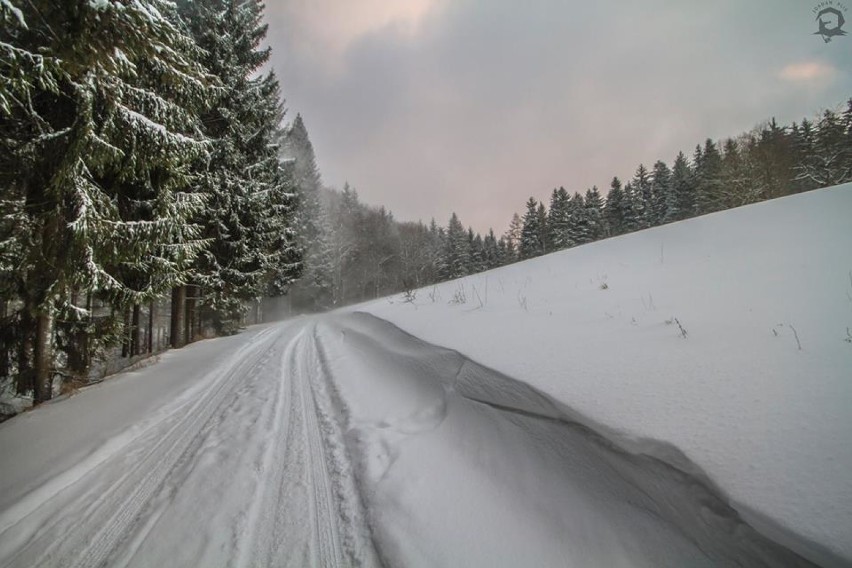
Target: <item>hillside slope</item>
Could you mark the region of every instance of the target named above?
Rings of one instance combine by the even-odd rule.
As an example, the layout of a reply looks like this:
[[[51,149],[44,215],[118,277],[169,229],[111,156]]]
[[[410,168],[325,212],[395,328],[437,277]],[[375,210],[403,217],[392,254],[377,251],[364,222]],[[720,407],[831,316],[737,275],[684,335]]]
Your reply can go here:
[[[852,336],[852,183],[693,219],[560,252],[419,291],[413,303],[396,297],[358,306],[423,339],[459,351],[478,362],[531,385],[565,405],[567,413],[606,434],[632,452],[653,454],[684,470],[708,476],[749,523],[820,565],[852,564],[852,452]]]

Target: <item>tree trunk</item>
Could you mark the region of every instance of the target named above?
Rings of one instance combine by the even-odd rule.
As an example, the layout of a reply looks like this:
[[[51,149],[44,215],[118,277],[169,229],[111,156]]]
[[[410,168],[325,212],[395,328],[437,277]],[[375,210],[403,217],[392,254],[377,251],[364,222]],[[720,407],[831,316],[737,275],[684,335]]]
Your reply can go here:
[[[122,310],[123,323],[122,336],[122,350],[121,357],[126,358],[131,356],[131,328],[132,324],[131,317],[131,312],[129,307],[123,307]]]
[[[83,326],[75,326],[72,336],[69,341],[67,359],[67,364],[70,371],[78,377],[85,377],[88,373],[91,362],[90,343],[90,328],[93,319],[92,312],[92,294],[88,293],[86,299],[86,309],[88,313],[87,320]]]
[[[186,304],[186,286],[174,287],[172,294],[171,325],[170,338],[171,347],[179,348],[184,345],[184,327]]]
[[[9,377],[11,370],[11,364],[10,362],[11,352],[15,343],[14,336],[14,327],[7,321],[8,315],[8,302],[4,300],[0,302],[0,320],[3,320],[5,329],[0,333],[5,337],[2,346],[2,352],[0,352],[0,380]]]
[[[21,314],[18,333],[19,345],[17,367],[17,377],[16,386],[17,394],[22,396],[33,390],[33,345],[34,325],[31,308],[32,304],[27,300]]]
[[[131,339],[130,352],[131,357],[139,355],[141,348],[141,329],[140,304],[134,304],[132,308],[131,328],[130,341]]]
[[[154,353],[154,341],[153,343],[154,329],[155,314],[156,304],[156,300],[152,300],[149,305],[149,314],[147,332],[147,351],[150,355]]]
[[[53,356],[52,347],[52,336],[53,318],[52,314],[41,312],[36,315],[36,330],[34,350],[34,377],[33,381],[34,393],[34,405],[52,399],[52,360]]]
[[[185,294],[185,307],[186,311],[185,315],[184,344],[188,344],[193,341],[195,309],[194,287],[187,286]]]

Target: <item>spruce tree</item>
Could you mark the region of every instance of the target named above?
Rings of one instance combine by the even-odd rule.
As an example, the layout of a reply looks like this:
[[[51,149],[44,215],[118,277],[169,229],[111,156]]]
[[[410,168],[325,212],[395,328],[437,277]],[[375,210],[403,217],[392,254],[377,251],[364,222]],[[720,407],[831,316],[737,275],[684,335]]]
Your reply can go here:
[[[510,243],[505,237],[501,236],[497,242],[498,254],[498,262],[497,266],[503,266],[515,261],[515,251],[511,249]]]
[[[468,233],[464,228],[457,215],[454,212],[451,217],[447,228],[441,274],[445,280],[449,280],[468,275],[471,262],[471,254]]]
[[[540,212],[539,203],[531,196],[525,205],[527,209],[523,219],[523,224],[519,248],[519,258],[522,260],[535,257],[543,254],[543,229]]]
[[[327,304],[331,283],[330,265],[325,250],[329,237],[324,230],[329,226],[322,220],[328,216],[323,209],[320,198],[322,183],[313,148],[308,132],[301,115],[297,115],[292,124],[282,132],[279,152],[286,171],[292,181],[298,202],[298,207],[294,221],[294,229],[298,246],[303,252],[303,270],[300,278],[291,293],[298,297],[294,300],[301,305]]]
[[[682,151],[677,156],[673,166],[671,180],[671,189],[667,203],[665,221],[670,222],[682,220],[693,216],[694,210],[693,174],[690,165]]]
[[[468,238],[470,254],[470,259],[468,269],[468,273],[471,274],[481,272],[487,269],[487,264],[485,247],[483,239],[478,233],[474,234],[472,228],[468,228]]]
[[[636,229],[642,229],[650,227],[652,224],[653,216],[652,179],[648,171],[643,164],[640,164],[635,173],[631,185],[633,190],[632,197],[633,215],[635,219]]]
[[[537,210],[539,229],[539,237],[541,254],[545,254],[551,251],[550,250],[551,246],[549,242],[548,231],[549,218],[547,209],[543,202],[540,202]]]
[[[624,232],[628,233],[636,231],[642,228],[642,221],[640,217],[642,210],[642,206],[637,203],[641,201],[641,196],[638,196],[634,188],[632,182],[627,182],[624,187],[623,192],[623,198],[621,202],[622,218]]]
[[[551,197],[549,215],[549,221],[547,228],[549,235],[549,241],[553,250],[560,250],[573,246],[570,235],[570,213],[569,208],[570,196],[563,186],[553,190]]]
[[[205,132],[212,140],[210,160],[197,189],[207,196],[207,207],[199,220],[209,245],[196,264],[196,281],[203,291],[203,303],[218,332],[235,332],[244,317],[247,301],[256,300],[267,293],[276,294],[284,293],[301,268],[299,251],[294,242],[293,218],[296,204],[293,194],[294,172],[283,172],[276,150],[279,123],[282,117],[280,89],[274,74],[257,75],[257,71],[269,60],[269,49],[259,49],[268,29],[262,22],[263,6],[255,0],[197,0],[181,3],[197,43],[205,50],[204,64],[219,80],[221,86],[214,101],[205,111],[203,121]],[[316,220],[312,225],[316,236]]]
[[[817,124],[814,148],[817,159],[813,162],[807,173],[808,177],[819,187],[828,187],[852,181],[852,170],[849,165],[852,158],[852,148],[849,144],[849,137],[844,118],[831,110],[824,110]]]
[[[320,234],[321,224],[319,220],[322,216],[320,200],[320,191],[322,186],[321,177],[316,161],[316,157],[308,132],[301,115],[298,113],[292,124],[282,131],[279,152],[291,178],[298,197],[299,206],[295,221],[295,228],[301,245],[308,251],[310,243]]]
[[[614,177],[610,185],[610,189],[607,195],[604,210],[604,215],[606,222],[608,231],[607,235],[614,236],[620,235],[626,232],[624,221],[623,204],[625,197],[621,182],[618,177]]]
[[[732,139],[727,139],[723,145],[721,176],[721,203],[723,208],[731,208],[750,203],[756,200],[751,188],[747,170],[745,153],[741,151],[738,142]]]
[[[703,150],[696,152],[695,168],[694,172],[695,178],[695,204],[696,214],[701,215],[717,211],[723,207],[722,200],[722,159],[715,143],[709,137],[705,143]]]
[[[512,256],[509,262],[513,262],[518,260],[520,252],[520,245],[522,236],[523,222],[518,214],[514,213],[507,231],[504,235],[507,245],[507,250]]]
[[[668,213],[668,206],[671,201],[672,192],[672,174],[665,162],[660,160],[655,163],[651,176],[652,182],[652,198],[648,216],[650,221],[651,226],[657,226],[667,221]]]
[[[596,185],[587,190],[584,200],[589,231],[589,237],[590,241],[596,241],[606,237],[605,229],[603,201]]]
[[[590,224],[583,196],[576,191],[569,201],[569,239],[573,246],[577,246],[585,244],[591,241]]]
[[[489,229],[488,233],[483,240],[483,245],[485,261],[485,268],[486,270],[495,268],[501,266],[503,262],[501,256],[499,245],[495,235],[493,229]]]
[[[199,129],[197,112],[209,98],[211,81],[197,61],[198,51],[184,31],[170,3],[158,0],[53,3],[37,0],[15,6],[7,0],[2,3],[4,27],[0,68],[3,154],[2,183],[12,197],[3,204],[3,216],[14,221],[4,228],[2,249],[12,248],[19,255],[15,271],[15,293],[21,300],[24,344],[34,345],[30,357],[22,357],[21,374],[30,371],[36,403],[50,398],[55,319],[91,318],[86,309],[72,302],[78,291],[100,295],[120,312],[188,279],[189,265],[202,246],[196,227],[189,222],[201,203],[187,192],[191,179],[189,165],[204,158],[208,147]]]

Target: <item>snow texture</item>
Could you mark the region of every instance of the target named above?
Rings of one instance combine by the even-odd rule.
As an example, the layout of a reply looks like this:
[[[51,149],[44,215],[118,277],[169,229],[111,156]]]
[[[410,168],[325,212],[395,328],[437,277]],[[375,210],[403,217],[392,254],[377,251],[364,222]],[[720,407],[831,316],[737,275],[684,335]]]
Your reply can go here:
[[[827,566],[852,564],[852,411],[852,255],[852,185],[848,184],[718,213],[571,249],[419,291],[415,303],[381,300],[359,307],[389,321],[420,338],[453,349],[544,392],[563,405],[571,416],[603,433],[631,452],[655,456],[685,471],[691,471],[718,487],[749,523],[808,558]]]

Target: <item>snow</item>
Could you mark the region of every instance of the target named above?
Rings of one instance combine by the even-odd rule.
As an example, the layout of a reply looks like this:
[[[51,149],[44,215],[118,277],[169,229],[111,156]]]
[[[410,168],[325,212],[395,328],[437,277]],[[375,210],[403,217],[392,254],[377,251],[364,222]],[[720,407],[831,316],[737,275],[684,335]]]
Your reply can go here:
[[[413,305],[398,297],[359,306],[427,341],[459,351],[474,360],[539,389],[563,405],[565,414],[600,431],[634,453],[656,456],[681,469],[709,478],[751,525],[820,564],[839,565],[852,562],[852,445],[848,442],[852,426],[852,345],[847,340],[852,321],[852,185],[846,185],[735,209],[576,248],[422,290]],[[683,338],[675,317],[689,334]]]
[[[17,21],[18,25],[26,29],[27,27],[22,13],[20,9],[13,5],[10,0],[0,0],[0,8],[3,11],[7,11],[11,13]]]
[[[111,4],[110,0],[89,0],[89,6],[93,9],[97,11],[104,11],[108,9]]]
[[[850,420],[852,346],[844,340],[852,319],[850,185],[718,214],[589,245],[420,291],[414,304],[392,298],[322,316],[253,327],[239,335],[200,342],[162,355],[161,362],[114,378],[0,423],[0,564],[7,566],[594,566],[849,565],[852,503]]]
[[[345,417],[346,444],[353,457],[380,556],[387,566],[625,566],[809,565],[802,559],[757,534],[700,482],[658,461],[626,454],[582,425],[563,418],[559,408],[527,386],[469,360],[458,353],[429,345],[370,315],[356,314],[322,320],[315,330],[322,367]]]
[[[327,420],[310,384],[317,380],[303,339],[302,320],[288,324],[255,327],[237,336],[201,342],[163,355],[160,363],[87,388],[66,400],[47,404],[0,425],[0,563],[4,566],[247,566],[378,565],[351,478],[328,450]]]

